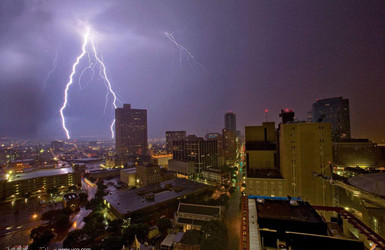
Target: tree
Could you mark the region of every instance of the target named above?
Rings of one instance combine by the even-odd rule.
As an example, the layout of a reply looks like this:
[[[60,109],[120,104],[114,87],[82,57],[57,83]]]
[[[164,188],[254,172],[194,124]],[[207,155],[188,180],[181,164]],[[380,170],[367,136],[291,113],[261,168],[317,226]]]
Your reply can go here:
[[[104,233],[105,229],[104,216],[100,213],[94,211],[84,218],[83,221],[85,222],[85,226],[83,228],[84,232],[88,235],[92,237],[95,237],[100,235]]]
[[[53,223],[53,227],[54,227],[56,232],[61,232],[68,228],[70,226],[69,219],[69,215],[63,214],[61,214],[56,217],[54,222]]]
[[[95,211],[101,210],[103,207],[103,198],[100,197],[96,197],[92,199],[86,204],[86,209],[87,209]]]
[[[71,208],[67,207],[61,209],[58,211],[62,214],[67,215],[71,215],[73,212]]]
[[[220,205],[225,206],[227,202],[229,199],[229,197],[225,194],[221,194],[218,200],[220,204]]]
[[[88,194],[84,192],[80,192],[82,193],[79,193],[79,198],[80,202],[85,203],[83,202],[87,202],[88,198]]]
[[[32,229],[30,234],[30,238],[33,239],[33,243],[31,244],[29,248],[32,249],[38,249],[42,247],[48,246],[49,243],[54,237],[55,236],[51,229],[47,227],[40,226],[37,228]]]
[[[47,189],[47,193],[53,196],[55,196],[59,191],[57,187],[52,187]]]
[[[149,231],[148,226],[148,225],[141,223],[139,224],[132,224],[127,228],[123,231],[123,237],[125,245],[131,245],[134,240],[136,234],[137,239],[142,242],[146,240]]]
[[[203,223],[201,227],[201,231],[206,235],[206,238],[202,240],[201,244],[201,248],[202,250],[215,249],[226,249],[227,247],[227,230],[226,225],[222,222],[217,220],[213,220],[208,222]]]
[[[90,181],[94,183],[96,180],[96,178],[95,178],[91,176],[91,177],[88,178]]]
[[[160,231],[163,235],[167,234],[167,230],[171,228],[172,226],[171,220],[169,218],[163,217],[165,218],[160,218],[157,223],[157,225]]]
[[[103,190],[107,189],[107,188],[106,184],[105,186],[103,182],[98,182],[97,185],[98,190]]]
[[[41,220],[46,220],[50,221],[54,220],[54,218],[58,215],[59,211],[58,213],[59,210],[50,210],[46,212],[41,215]]]
[[[121,236],[118,236],[114,235],[112,236],[107,236],[107,237],[103,239],[102,243],[100,244],[100,248],[103,249],[114,250],[118,250],[122,249],[123,244],[123,240]]]
[[[81,229],[79,229],[69,232],[66,238],[63,242],[63,247],[66,248],[70,248],[81,247],[85,246],[85,242],[89,239],[88,235]]]
[[[121,229],[123,224],[123,220],[121,219],[116,219],[114,220],[110,222],[109,222],[108,226],[107,231],[111,232],[115,232],[121,234]]]

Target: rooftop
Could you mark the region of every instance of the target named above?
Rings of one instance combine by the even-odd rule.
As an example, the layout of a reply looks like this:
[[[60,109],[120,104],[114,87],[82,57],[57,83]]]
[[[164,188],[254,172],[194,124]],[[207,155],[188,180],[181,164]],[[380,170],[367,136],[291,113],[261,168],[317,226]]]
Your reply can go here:
[[[179,205],[178,212],[194,214],[202,215],[215,216],[219,216],[220,214],[220,207],[218,206],[212,206],[200,205],[194,204],[180,203]]]
[[[121,172],[123,172],[127,174],[133,174],[137,172],[136,169],[137,168],[129,168],[127,169],[122,169]]]
[[[258,214],[258,218],[271,219],[281,220],[296,221],[306,222],[313,223],[323,223],[322,219],[315,210],[311,207],[309,203],[300,200],[296,200],[297,205],[291,205],[288,199],[284,200],[272,199],[264,199],[264,203],[258,202],[258,198],[256,204]]]
[[[155,184],[140,188],[131,190],[120,190],[115,193],[110,194],[104,197],[105,200],[118,211],[122,215],[143,209],[153,206],[157,204],[188,195],[192,194],[196,192],[202,191],[210,187],[201,183],[195,182],[180,178],[177,178],[163,182],[159,184]],[[154,200],[146,200],[146,194],[154,194]],[[169,185],[169,188],[165,187]]]
[[[368,192],[383,196],[385,196],[385,172],[381,172],[379,173],[373,173],[361,175],[351,178],[348,179],[348,183],[358,188]]]
[[[25,173],[18,173],[12,176],[10,180],[9,179],[10,182],[19,181],[23,180],[36,178],[43,177],[53,176],[57,175],[61,175],[70,173],[74,173],[73,172],[72,168],[55,168],[53,169],[42,169]]]

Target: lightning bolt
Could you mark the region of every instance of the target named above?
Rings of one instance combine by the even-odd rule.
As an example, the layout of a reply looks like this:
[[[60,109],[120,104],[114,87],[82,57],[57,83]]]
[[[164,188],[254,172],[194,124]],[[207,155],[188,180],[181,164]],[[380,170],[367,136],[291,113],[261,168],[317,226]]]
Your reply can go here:
[[[202,64],[201,64],[197,61],[192,53],[182,45],[176,41],[175,36],[174,38],[173,33],[164,32],[165,35],[169,40],[179,51],[179,57],[180,67],[182,67],[183,55],[185,55],[190,63],[191,63],[199,67],[203,70],[205,70]]]
[[[93,63],[90,56],[89,52],[87,52],[88,60],[88,66],[84,68],[79,77],[78,83],[80,88],[81,89],[86,88],[91,81],[93,80],[94,76],[95,73],[94,68],[96,64]],[[87,70],[91,70],[92,72],[92,74],[89,80],[84,87],[81,84],[81,80],[84,74]]]
[[[83,57],[87,54],[88,56],[88,66],[83,69],[79,77],[79,85],[82,89],[81,80],[84,73],[88,70],[92,70],[92,75],[90,79],[87,84],[93,79],[95,73],[94,68],[97,63],[100,65],[99,75],[103,78],[106,88],[107,88],[106,101],[105,108],[107,104],[109,94],[112,94],[113,98],[112,106],[116,109],[117,107],[116,102],[119,101],[115,92],[113,91],[111,82],[107,75],[107,71],[104,63],[102,58],[99,57],[97,52],[96,47],[90,34],[90,27],[86,27],[86,32],[83,39],[82,50],[81,54],[76,58],[75,62],[72,67],[72,71],[69,77],[69,81],[67,82],[64,94],[64,101],[60,111],[61,118],[62,122],[62,126],[66,134],[67,139],[70,139],[70,135],[69,131],[66,126],[65,116],[64,115],[64,111],[67,106],[68,102],[68,91],[70,87],[74,81],[74,76],[76,73],[76,69],[80,62]],[[111,134],[112,138],[114,138],[114,132],[113,128],[115,123],[115,118],[110,126]],[[89,54],[92,53],[96,61],[93,63]],[[90,43],[92,52],[87,51],[87,45]]]
[[[40,96],[40,98],[46,88],[47,84],[48,81],[51,76],[56,69],[57,67],[58,56],[58,52],[60,48],[60,45],[59,45],[56,50],[55,53],[51,69],[50,70],[47,74],[43,82],[43,86]]]

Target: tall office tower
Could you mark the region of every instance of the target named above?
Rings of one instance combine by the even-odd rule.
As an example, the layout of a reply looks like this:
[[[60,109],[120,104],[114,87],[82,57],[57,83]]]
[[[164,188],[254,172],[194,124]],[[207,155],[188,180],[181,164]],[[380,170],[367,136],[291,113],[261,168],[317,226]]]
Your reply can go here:
[[[210,168],[216,168],[221,167],[217,151],[218,149],[216,140],[205,140],[194,135],[189,135],[185,140],[175,141],[173,143],[173,159],[179,161],[190,161],[195,162],[195,173],[199,175],[201,174],[201,172]]]
[[[230,130],[223,129],[222,131],[223,141],[223,152],[224,160],[230,165],[234,163],[236,159],[237,150],[236,135],[237,134]]]
[[[327,99],[317,100],[312,106],[312,116],[313,122],[331,122],[332,141],[338,141],[341,139],[350,139],[351,134],[350,129],[349,101],[349,99],[343,99],[343,97],[336,97]]]
[[[330,184],[329,186],[326,179],[331,176],[330,163],[332,159],[331,127],[330,123],[293,123],[289,124],[281,124],[279,132],[280,168],[282,176],[286,181],[286,190],[287,194],[294,197],[298,196],[314,205],[330,205],[331,201]]]
[[[236,117],[235,113],[231,112],[227,112],[224,117],[225,126],[225,130],[230,131],[232,131],[236,136]]]
[[[117,108],[115,111],[115,115],[116,123],[115,121],[116,145],[116,151],[119,157],[132,156],[147,156],[147,110],[139,109],[131,109],[131,104],[124,104],[122,108]]]
[[[213,140],[217,141],[218,155],[219,156],[223,156],[223,138],[222,134],[218,133],[207,133],[205,139],[208,140],[213,141]]]
[[[178,141],[186,139],[186,131],[166,131],[166,149],[168,154],[172,154],[173,152],[173,141]]]

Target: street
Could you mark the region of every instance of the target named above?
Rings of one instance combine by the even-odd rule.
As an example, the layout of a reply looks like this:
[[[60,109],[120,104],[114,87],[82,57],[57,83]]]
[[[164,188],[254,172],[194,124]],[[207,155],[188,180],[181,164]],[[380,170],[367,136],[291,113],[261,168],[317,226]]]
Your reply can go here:
[[[235,187],[235,191],[230,197],[228,201],[227,208],[225,212],[225,216],[224,220],[228,230],[228,250],[237,250],[239,247],[239,239],[241,223],[240,207],[240,203],[242,195],[242,186],[241,188],[242,181],[242,177],[243,173],[240,169],[243,164],[237,164],[238,170],[238,174],[236,178]],[[240,161],[242,162],[243,158],[243,153]]]

